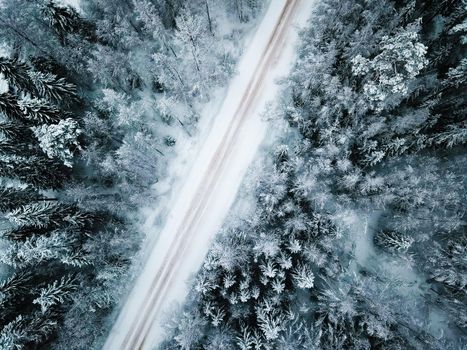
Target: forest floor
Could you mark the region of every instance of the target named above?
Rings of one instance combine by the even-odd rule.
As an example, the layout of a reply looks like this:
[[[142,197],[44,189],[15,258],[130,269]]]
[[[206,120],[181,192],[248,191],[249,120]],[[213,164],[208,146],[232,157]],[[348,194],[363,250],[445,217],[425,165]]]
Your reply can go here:
[[[263,117],[265,109],[279,92],[278,79],[287,75],[294,59],[299,27],[303,27],[308,19],[313,2],[301,0],[272,1],[237,67],[237,74],[229,85],[224,101],[198,153],[193,156],[193,165],[184,181],[156,243],[151,248],[144,267],[105,344],[104,349],[152,349],[163,337],[162,320],[171,307],[184,300],[188,291],[187,281],[200,267],[214,236],[219,229],[234,200],[246,171],[267,131],[267,125]]]

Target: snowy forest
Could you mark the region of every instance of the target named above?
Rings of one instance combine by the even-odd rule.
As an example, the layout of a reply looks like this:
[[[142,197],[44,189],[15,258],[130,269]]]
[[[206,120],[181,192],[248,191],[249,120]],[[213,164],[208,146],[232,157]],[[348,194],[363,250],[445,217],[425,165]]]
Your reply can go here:
[[[241,53],[241,44],[263,7],[262,0],[80,0],[77,8],[58,0],[0,0],[0,349],[99,349],[111,326],[109,317],[133,280],[131,265],[140,248],[144,236],[140,231],[140,208],[149,202],[162,207],[164,202],[150,186],[167,177],[167,166],[177,153],[177,141],[196,134],[200,107],[209,101],[215,88],[223,87],[234,73],[236,61]]]
[[[175,314],[167,316],[166,339],[160,349],[322,350],[341,349],[351,350],[465,349],[467,345],[467,240],[465,228],[466,209],[467,73],[467,1],[318,0],[306,30],[301,33],[298,57],[291,74],[283,79],[280,103],[268,116],[277,134],[271,145],[265,146],[244,180],[241,191],[227,221],[212,245],[200,271],[193,277],[188,298]],[[245,215],[241,201],[251,201],[249,213]]]
[[[189,294],[185,301],[165,316],[165,340],[156,348],[192,350],[461,350],[467,348],[467,237],[466,233],[467,51],[467,0],[314,0],[314,10],[300,36],[292,71],[280,81],[280,95],[264,114],[271,131],[244,178],[237,199],[197,273],[187,283]],[[179,157],[193,157],[180,145],[199,136],[203,110],[228,87],[251,34],[273,0],[0,0],[0,350],[78,350],[101,349],[138,272],[147,233],[142,229],[148,206],[164,214],[169,201],[163,187],[174,187],[178,175],[170,172]]]

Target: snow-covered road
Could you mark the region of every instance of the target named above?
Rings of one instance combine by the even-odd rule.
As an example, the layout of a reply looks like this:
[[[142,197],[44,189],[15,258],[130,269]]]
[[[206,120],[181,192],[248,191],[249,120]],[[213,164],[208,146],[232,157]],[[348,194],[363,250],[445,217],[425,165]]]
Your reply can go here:
[[[231,83],[223,104],[214,123],[197,156],[171,210],[166,223],[143,269],[104,346],[106,350],[123,350],[152,349],[162,340],[163,332],[160,322],[165,309],[174,302],[183,300],[187,293],[187,279],[199,269],[212,241],[233,202],[244,175],[265,135],[268,126],[260,117],[266,106],[278,93],[277,79],[287,74],[294,59],[298,27],[303,27],[311,12],[314,0],[271,0],[268,10],[252,39],[238,66],[238,73]]]

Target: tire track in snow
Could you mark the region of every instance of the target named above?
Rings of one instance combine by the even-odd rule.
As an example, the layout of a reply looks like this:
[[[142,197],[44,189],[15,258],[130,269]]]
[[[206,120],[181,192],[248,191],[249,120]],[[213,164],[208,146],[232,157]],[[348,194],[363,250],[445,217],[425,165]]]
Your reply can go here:
[[[221,173],[228,163],[228,156],[233,150],[238,137],[239,131],[248,115],[248,111],[253,108],[253,103],[255,99],[270,65],[275,58],[273,55],[281,45],[277,45],[285,35],[285,28],[292,18],[291,14],[300,0],[288,0],[281,16],[280,23],[276,28],[268,44],[266,52],[260,65],[260,72],[259,76],[252,79],[242,100],[244,101],[237,111],[229,129],[229,135],[225,138],[216,153],[209,166],[210,172],[205,179],[205,183],[201,185],[195,197],[192,202],[192,206],[191,214],[186,217],[182,223],[182,230],[177,232],[177,236],[171,247],[175,250],[170,260],[166,260],[162,268],[164,272],[159,271],[155,281],[160,281],[161,287],[155,286],[153,290],[158,291],[151,293],[155,300],[152,299],[149,305],[152,315],[147,318],[146,326],[141,330],[142,340],[137,342],[135,348],[141,349],[145,341],[152,322],[160,309],[163,298],[171,287],[172,283],[171,277],[175,274],[181,262],[184,252],[195,237],[196,230],[213,194]],[[159,276],[164,273],[163,277]]]

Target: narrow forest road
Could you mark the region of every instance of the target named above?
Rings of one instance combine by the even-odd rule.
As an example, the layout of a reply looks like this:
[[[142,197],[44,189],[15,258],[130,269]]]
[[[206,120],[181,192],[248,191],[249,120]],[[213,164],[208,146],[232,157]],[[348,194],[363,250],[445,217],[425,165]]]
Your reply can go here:
[[[266,133],[266,125],[261,116],[268,102],[277,96],[279,88],[275,81],[288,73],[294,60],[298,35],[297,27],[303,27],[311,13],[314,0],[272,0],[267,11],[238,66],[238,73],[229,86],[227,94],[210,132],[195,159],[183,186],[171,210],[166,223],[155,245],[104,346],[104,350],[122,350],[153,349],[163,338],[161,318],[173,302],[182,302],[188,291],[187,281],[200,267],[214,236],[219,229],[234,200],[243,177]]]

